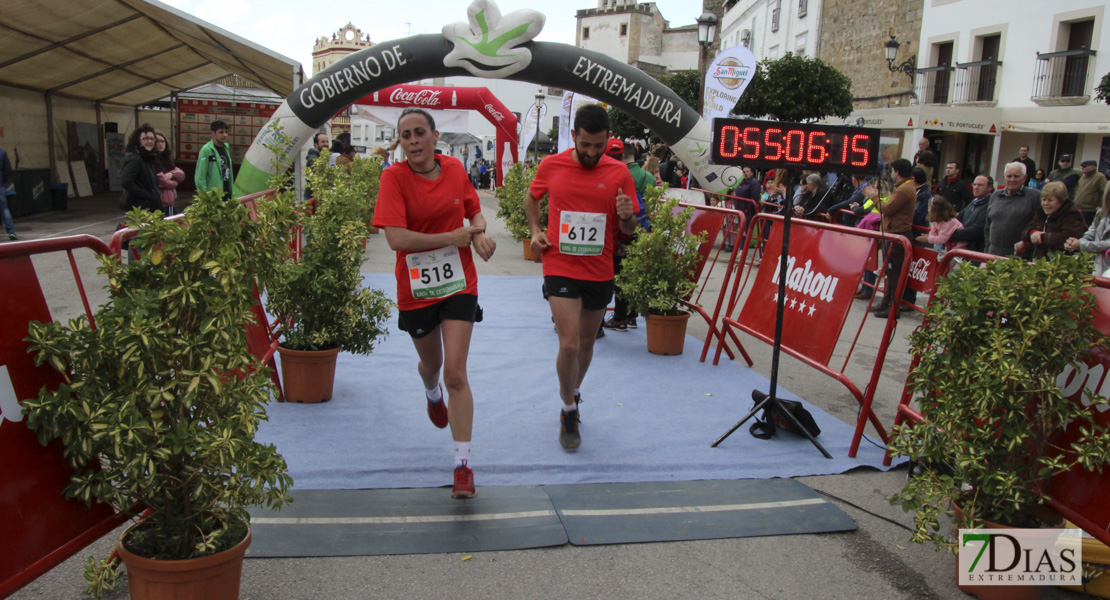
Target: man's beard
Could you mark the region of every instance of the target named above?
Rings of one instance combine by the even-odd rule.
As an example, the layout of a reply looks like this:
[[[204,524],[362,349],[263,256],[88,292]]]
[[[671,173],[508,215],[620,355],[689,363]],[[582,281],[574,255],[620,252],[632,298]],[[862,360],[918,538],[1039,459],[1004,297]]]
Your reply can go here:
[[[598,165],[602,157],[602,154],[598,154],[592,158],[582,153],[577,153],[578,160],[581,165],[586,168],[592,168]]]

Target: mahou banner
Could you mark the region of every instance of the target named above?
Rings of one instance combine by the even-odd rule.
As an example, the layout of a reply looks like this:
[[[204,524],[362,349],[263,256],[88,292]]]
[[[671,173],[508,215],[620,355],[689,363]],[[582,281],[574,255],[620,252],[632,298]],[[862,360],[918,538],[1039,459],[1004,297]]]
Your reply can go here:
[[[706,72],[704,94],[703,118],[711,124],[713,118],[727,116],[748,86],[756,70],[756,61],[751,51],[745,46],[733,46],[719,53],[710,64]]]
[[[827,366],[845,322],[866,263],[875,243],[871,238],[809,227],[800,219],[792,222],[788,262],[782,344]],[[774,340],[779,282],[779,265],[782,243],[782,225],[775,223],[751,291],[741,312],[739,321],[770,340]]]

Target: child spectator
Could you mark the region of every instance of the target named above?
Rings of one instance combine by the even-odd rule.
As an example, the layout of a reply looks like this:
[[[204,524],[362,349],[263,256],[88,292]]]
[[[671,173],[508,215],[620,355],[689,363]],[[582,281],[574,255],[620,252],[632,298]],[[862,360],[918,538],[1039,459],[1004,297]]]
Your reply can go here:
[[[958,242],[949,240],[953,233],[963,228],[962,224],[956,217],[956,211],[949,201],[940,195],[935,195],[930,199],[927,219],[931,225],[929,233],[918,236],[917,241],[931,243],[940,256],[949,250],[968,246],[966,242]]]

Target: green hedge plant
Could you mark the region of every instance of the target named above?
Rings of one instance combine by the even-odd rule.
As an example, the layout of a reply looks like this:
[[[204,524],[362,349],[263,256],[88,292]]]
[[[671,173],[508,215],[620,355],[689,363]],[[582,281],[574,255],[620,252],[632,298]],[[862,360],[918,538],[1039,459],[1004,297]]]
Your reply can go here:
[[[369,233],[367,222],[372,216],[373,202],[376,198],[381,169],[376,159],[357,159],[348,170],[345,165],[328,166],[326,156],[322,155],[307,171],[308,182],[315,195],[314,204],[305,203],[297,205],[297,218],[303,229],[304,243],[301,258],[290,256],[277,264],[274,275],[267,283],[267,309],[281,325],[282,346],[294,350],[324,350],[340,347],[355,354],[370,354],[378,338],[388,335],[385,323],[393,303],[383,291],[364,287],[360,271],[363,257],[362,243]]]
[[[65,491],[68,498],[108,504],[131,517],[149,509],[150,513],[123,541],[134,554],[155,559],[185,559],[213,554],[238,544],[245,537],[249,506],[281,507],[292,482],[283,459],[273,446],[253,440],[272,392],[269,372],[248,351],[243,327],[253,319],[255,276],[268,277],[285,250],[284,236],[293,222],[291,202],[259,202],[257,222],[250,219],[246,208],[213,192],[201,192],[188,210],[185,226],[163,220],[162,214],[135,210],[128,214],[129,226],[140,228],[137,240],[144,251],[140,260],[131,263],[107,256],[100,257],[99,272],[108,277],[109,300],[95,312],[95,329],[84,315],[67,323],[31,323],[28,339],[37,365],[50,365],[63,375],[62,385],[23,402],[27,423],[43,443],[58,439],[75,474]],[[98,596],[111,587],[117,575],[113,560],[89,560],[86,576],[90,592]]]
[[[502,219],[510,235],[518,242],[531,239],[530,227],[525,212],[525,199],[530,192],[529,187],[536,174],[537,167],[525,169],[523,163],[515,163],[504,176],[503,185],[495,192],[500,204],[496,216]],[[540,223],[546,225],[548,212],[548,205],[546,197],[540,202]]]
[[[679,210],[679,199],[662,199],[664,187],[646,189],[644,201],[651,227],[650,231],[639,231],[636,241],[629,245],[620,274],[616,278],[616,284],[633,309],[642,314],[675,315],[688,312],[680,301],[690,295],[697,285],[692,278],[698,259],[697,248],[705,239],[704,235],[687,235],[686,226],[693,213],[693,208],[689,207]]]
[[[1057,378],[1069,365],[1077,367],[1092,350],[1106,348],[1106,341],[1093,324],[1094,297],[1083,290],[1090,285],[1090,263],[1082,256],[1060,256],[1029,263],[1016,259],[994,260],[978,268],[969,263],[938,282],[937,297],[928,307],[922,327],[910,336],[911,350],[920,360],[909,379],[925,423],[898,428],[889,446],[894,455],[907,457],[917,465],[902,490],[889,499],[914,515],[914,543],[932,542],[940,549],[955,551],[955,533],[959,528],[978,527],[985,521],[1024,527],[1038,522],[1031,516],[1044,501],[1051,477],[1073,468],[1100,471],[1110,460],[1110,432],[1093,422],[1098,409],[1107,399],[1085,391],[1084,405],[1063,397]],[[953,529],[942,525],[941,517],[956,502],[964,513]],[[1062,448],[1059,441],[1065,426],[1080,428],[1079,441]]]

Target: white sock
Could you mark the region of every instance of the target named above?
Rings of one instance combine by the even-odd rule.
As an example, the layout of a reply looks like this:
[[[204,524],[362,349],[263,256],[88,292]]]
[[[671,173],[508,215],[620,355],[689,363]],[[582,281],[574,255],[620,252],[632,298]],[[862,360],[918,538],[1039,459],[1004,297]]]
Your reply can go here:
[[[438,383],[433,389],[426,390],[426,396],[429,402],[438,402],[442,400],[443,396],[441,387]]]
[[[562,410],[564,413],[568,413],[572,411],[577,410],[577,404],[575,403],[570,404],[572,405],[568,405],[564,403],[562,406]]]
[[[471,442],[454,442],[455,462],[455,468],[465,464],[469,465],[470,451]]]

